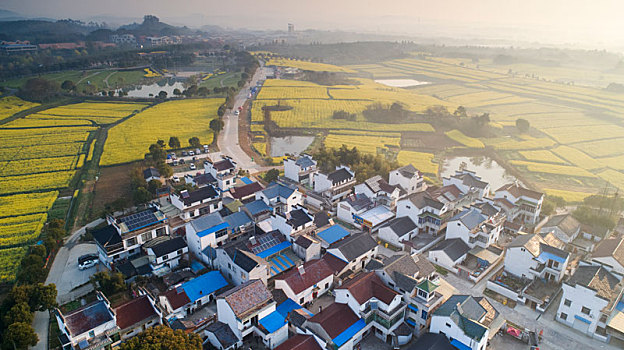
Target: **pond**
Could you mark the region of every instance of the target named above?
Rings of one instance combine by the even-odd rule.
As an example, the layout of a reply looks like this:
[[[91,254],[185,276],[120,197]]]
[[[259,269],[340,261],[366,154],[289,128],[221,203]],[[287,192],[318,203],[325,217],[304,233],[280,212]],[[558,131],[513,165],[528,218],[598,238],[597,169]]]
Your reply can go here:
[[[306,150],[310,144],[314,141],[314,136],[287,136],[285,137],[272,137],[270,140],[270,155],[273,157],[279,157],[283,156],[287,154],[298,154]]]
[[[513,176],[507,173],[507,171],[494,160],[488,157],[482,156],[476,156],[474,157],[454,157],[448,158],[443,161],[441,172],[441,177],[448,177],[454,174],[456,170],[460,170],[460,166],[465,165],[465,169],[473,171],[485,181],[489,183],[492,191],[494,191],[505,184],[518,180]]]
[[[136,85],[129,88],[123,88],[127,93],[127,97],[144,98],[148,98],[152,97],[157,96],[160,91],[166,91],[168,97],[174,97],[173,92],[176,88],[183,92],[185,90],[183,83],[174,79],[164,79],[155,83],[147,85]]]
[[[393,87],[408,87],[424,85],[430,84],[430,82],[416,80],[414,79],[381,79],[379,80],[375,80],[375,82],[385,85]]]

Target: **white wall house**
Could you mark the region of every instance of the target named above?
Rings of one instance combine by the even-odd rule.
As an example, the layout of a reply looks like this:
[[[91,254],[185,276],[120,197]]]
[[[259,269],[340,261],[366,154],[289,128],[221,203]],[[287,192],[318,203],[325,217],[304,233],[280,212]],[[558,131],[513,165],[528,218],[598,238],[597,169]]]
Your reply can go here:
[[[621,300],[623,291],[623,284],[618,276],[614,275],[601,266],[586,266],[580,265],[571,278],[563,283],[563,292],[557,313],[556,320],[589,336],[607,342],[610,338],[606,331],[606,325],[610,317],[615,311],[616,304]]]
[[[490,190],[490,185],[486,182],[481,180],[481,177],[477,176],[476,173],[468,170],[457,170],[454,175],[447,178],[443,178],[443,186],[454,185],[456,186],[466,195],[474,193],[476,199],[481,199],[489,194]]]
[[[227,240],[229,225],[221,216],[219,213],[213,213],[199,217],[189,222],[185,225],[186,231],[186,238],[189,249],[194,255],[199,256],[208,247],[216,247],[223,244]]]
[[[447,212],[448,208],[445,204],[434,199],[427,192],[418,192],[398,201],[396,211],[396,216],[399,217],[407,216],[417,223],[420,233],[424,233],[434,235],[438,234],[439,231],[443,222],[442,216]]]
[[[310,303],[320,296],[326,293],[333,285],[333,269],[327,264],[325,260],[317,259],[305,263],[275,278],[275,289],[279,289],[283,291],[287,297],[302,305]]]
[[[151,258],[150,264],[154,273],[159,273],[156,271],[168,271],[178,266],[181,258],[188,253],[188,247],[183,237],[177,237],[152,245],[151,242],[145,243],[147,255]]]
[[[591,255],[591,264],[602,266],[609,271],[620,276],[624,276],[624,236],[619,238],[605,239],[599,244]]]
[[[451,340],[451,344],[460,349],[468,348],[472,350],[485,350],[489,339],[494,336],[498,330],[504,323],[504,319],[485,297],[476,297],[465,295],[453,295],[434,312],[432,318],[429,332],[443,334]]]
[[[403,242],[410,240],[418,234],[418,227],[411,218],[407,216],[399,217],[393,219],[383,226],[379,228],[378,237],[383,241],[387,242],[396,247],[403,249],[404,246]]]
[[[395,208],[397,202],[401,195],[406,192],[397,185],[391,185],[379,175],[373,177],[366,180],[362,183],[355,186],[354,191],[355,195],[361,193],[372,199],[377,204],[386,206],[390,208]]]
[[[236,164],[231,158],[227,157],[223,157],[222,159],[214,162],[210,160],[206,160],[204,163],[204,171],[212,175],[217,181],[218,188],[222,191],[226,191],[235,186],[237,174]]]
[[[184,190],[179,193],[173,193],[169,196],[172,205],[181,211],[180,217],[185,221],[198,216],[219,211],[223,208],[221,198],[219,194],[211,185],[208,185],[190,192],[186,190]]]
[[[558,283],[563,279],[571,255],[567,252],[547,244],[541,236],[537,234],[526,234],[519,236],[511,243],[507,247],[504,263],[507,272],[518,277],[532,279],[536,277],[554,281]]]
[[[303,154],[298,157],[289,157],[284,160],[284,176],[289,179],[295,182],[305,184],[312,184],[312,177],[314,173],[318,172],[317,163],[311,156],[306,154]]]
[[[347,269],[354,271],[358,271],[364,268],[369,261],[377,255],[378,245],[371,235],[366,233],[360,233],[345,238],[332,244],[327,250],[328,253],[347,263]]]
[[[441,242],[428,251],[428,258],[431,262],[454,272],[457,272],[456,265],[461,264],[466,258],[470,248],[462,239],[458,238],[448,239]]]
[[[544,194],[540,192],[530,190],[523,187],[516,183],[512,183],[503,186],[496,191],[494,197],[496,199],[505,199],[514,204],[518,210],[515,217],[522,222],[534,225],[538,222],[544,197]]]
[[[303,206],[303,195],[297,188],[293,188],[277,183],[268,187],[262,191],[256,192],[255,196],[256,200],[262,200],[269,206],[274,209],[274,213],[289,213],[293,208]]]
[[[389,174],[389,181],[388,181],[390,185],[397,185],[401,187],[405,192],[408,195],[426,190],[427,186],[422,175],[412,164],[407,165],[392,171]]]
[[[325,174],[320,172],[313,174],[313,187],[314,191],[321,194],[326,198],[330,200],[334,205],[348,195],[355,184],[355,175],[347,166],[340,166],[334,171],[328,174]]]
[[[556,238],[567,244],[569,244],[577,238],[581,229],[581,225],[570,213],[564,214],[555,215],[549,218],[547,222],[541,227],[540,232],[543,233],[547,233],[552,232]]]
[[[304,234],[297,236],[297,239],[293,243],[292,248],[296,255],[304,261],[307,262],[316,259],[320,259],[321,255],[321,241],[316,238]]]
[[[386,342],[392,332],[403,322],[404,313],[406,305],[403,302],[402,295],[387,287],[373,271],[367,273],[363,273],[341,286],[334,289],[336,303],[347,304],[355,314],[359,315],[363,319],[369,320],[367,326],[375,329],[374,334]]]
[[[500,235],[505,219],[504,215],[498,215],[491,216],[484,214],[478,207],[471,207],[461,212],[448,220],[446,228],[446,234],[445,239],[460,238],[472,248],[478,246],[486,248],[492,244],[496,243]]]
[[[337,217],[341,220],[349,223],[353,222],[355,216],[361,216],[365,212],[373,207],[374,205],[373,201],[371,200],[369,196],[363,193],[355,194],[347,196],[343,201],[338,203],[337,210]]]
[[[223,248],[217,248],[214,252],[215,257],[211,262],[213,267],[221,271],[225,277],[235,285],[239,285],[249,281],[257,279],[267,283],[269,276],[269,266],[266,261],[247,251],[236,247],[227,247]]]

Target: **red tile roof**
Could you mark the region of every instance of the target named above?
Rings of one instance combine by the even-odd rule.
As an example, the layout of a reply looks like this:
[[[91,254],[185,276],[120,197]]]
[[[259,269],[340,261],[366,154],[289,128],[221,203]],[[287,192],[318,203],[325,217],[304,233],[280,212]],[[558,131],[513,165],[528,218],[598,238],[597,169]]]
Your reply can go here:
[[[173,289],[167,291],[162,295],[167,299],[174,310],[179,308],[191,302],[190,300],[182,288],[173,288]],[[178,290],[179,289],[179,293]]]
[[[283,343],[274,350],[322,350],[322,349],[313,336],[309,335],[298,334],[288,339]]]
[[[325,279],[333,275],[334,271],[327,263],[325,260],[319,259],[306,262],[302,265],[303,269],[302,268],[303,273],[301,273],[299,268],[292,269],[280,277],[276,277],[276,280],[284,280],[294,293],[297,294],[311,287]]]
[[[334,274],[337,275],[347,266],[347,263],[339,258],[331,254],[327,253],[320,260],[324,260],[333,271]]]
[[[251,280],[247,282],[229,290],[220,295],[219,298],[224,298],[234,313],[238,318],[243,319],[255,311],[260,309],[267,305],[273,301],[271,292],[267,288],[261,280]]]
[[[497,192],[506,190],[516,198],[523,196],[538,200],[543,197],[543,193],[531,190],[528,189],[514,183],[510,183],[503,186],[496,191]]]
[[[374,297],[383,302],[389,305],[394,298],[398,293],[386,286],[376,274],[375,272],[369,272],[367,273],[362,273],[346,283],[338,289],[348,289],[351,294],[360,304],[364,304],[369,300]]]
[[[122,330],[133,326],[147,319],[158,315],[147,296],[144,295],[129,301],[115,308],[114,310],[116,317],[116,324]]]
[[[232,195],[235,199],[243,199],[259,191],[260,191],[264,190],[261,184],[257,182],[253,182],[253,183],[230,189],[230,191]]]
[[[351,309],[348,305],[344,304],[333,303],[308,320],[308,322],[317,323],[325,330],[332,339],[336,337],[360,319]]]

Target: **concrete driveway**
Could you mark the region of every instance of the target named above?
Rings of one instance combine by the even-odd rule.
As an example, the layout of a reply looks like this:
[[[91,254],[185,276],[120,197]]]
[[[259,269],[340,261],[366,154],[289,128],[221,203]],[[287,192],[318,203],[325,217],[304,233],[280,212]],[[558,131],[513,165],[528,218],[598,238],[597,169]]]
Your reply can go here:
[[[75,294],[79,294],[75,289],[88,283],[91,275],[106,268],[99,264],[94,267],[83,270],[78,269],[78,258],[83,255],[88,254],[97,254],[97,248],[95,244],[91,243],[80,243],[72,247],[66,246],[60,249],[48,276],[47,283],[55,283],[58,291],[57,300],[61,304],[72,300]],[[87,288],[89,290],[90,284]]]

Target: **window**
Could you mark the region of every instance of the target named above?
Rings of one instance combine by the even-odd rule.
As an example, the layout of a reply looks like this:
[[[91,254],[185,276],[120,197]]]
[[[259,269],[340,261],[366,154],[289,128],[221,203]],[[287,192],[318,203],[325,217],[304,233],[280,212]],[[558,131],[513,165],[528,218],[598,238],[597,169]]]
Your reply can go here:
[[[95,333],[92,329],[89,333],[89,337],[91,338],[95,337]]]
[[[448,323],[445,324],[447,328],[451,328],[451,325]]]
[[[146,232],[141,235],[141,240],[142,242],[146,242],[150,240],[152,237],[152,235],[151,230],[150,232]]]
[[[163,255],[162,257],[162,261],[163,261],[167,260],[168,256],[169,255]]]
[[[607,316],[606,314],[602,314],[600,318],[599,322],[604,323],[608,322],[607,321]]]
[[[564,320],[567,320],[568,315],[567,314],[562,312],[560,315],[560,318]]]
[[[183,249],[180,249],[176,251],[177,255],[183,255]]]
[[[571,305],[571,300],[567,299],[565,299],[564,304],[565,306],[570,307]]]
[[[329,289],[329,282],[325,284],[325,289]]]
[[[299,304],[302,305],[303,305],[304,301],[304,300],[303,296],[301,299],[300,297]]]
[[[412,208],[408,205],[406,205],[407,210],[408,209],[410,209]]]
[[[166,228],[164,227],[160,228],[159,227],[156,231],[156,235],[157,237],[162,236],[166,234]]]
[[[126,241],[127,247],[129,247],[137,244],[137,240],[136,237],[132,237],[134,238],[131,238]]]
[[[581,310],[582,313],[588,315],[589,315],[591,311],[592,310],[588,308],[583,306]]]
[[[420,289],[418,289],[418,296],[423,297],[421,298],[427,299],[428,295],[428,293]]]
[[[428,315],[426,310],[422,310],[422,314],[421,317],[423,320],[427,320],[427,317]]]

